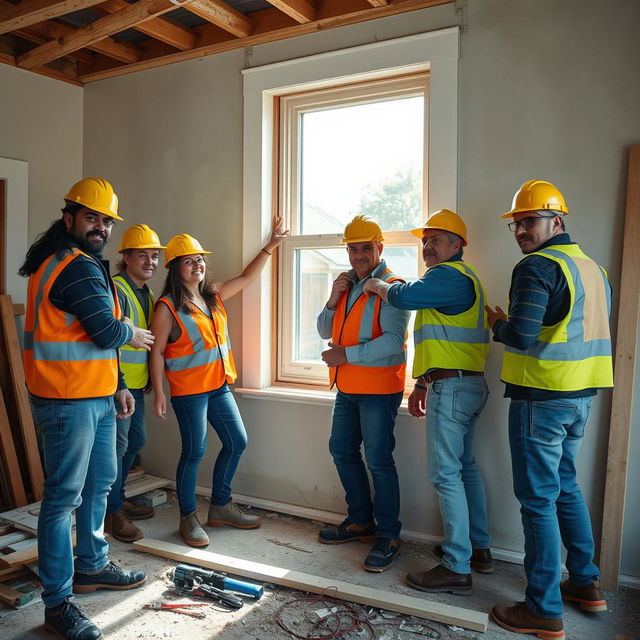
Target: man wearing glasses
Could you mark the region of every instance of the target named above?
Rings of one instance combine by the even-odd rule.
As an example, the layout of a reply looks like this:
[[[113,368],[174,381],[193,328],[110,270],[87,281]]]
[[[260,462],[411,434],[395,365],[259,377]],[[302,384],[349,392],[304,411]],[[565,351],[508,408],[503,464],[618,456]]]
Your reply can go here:
[[[92,640],[103,637],[101,632],[74,601],[72,593],[88,593],[100,588],[124,590],[142,585],[147,580],[143,571],[126,571],[108,560],[109,546],[102,535],[108,491],[116,476],[116,414],[114,394],[119,418],[129,417],[134,411],[134,400],[124,384],[119,384],[118,348],[125,345],[148,350],[153,341],[153,335],[146,329],[134,327],[128,319],[122,321],[115,288],[102,257],[102,252],[110,237],[118,216],[118,199],[110,183],[99,178],[87,178],[73,185],[66,195],[62,216],[31,244],[19,273],[29,277],[24,333],[24,355],[25,375],[45,471],[44,489],[38,523],[38,552],[39,574],[44,586],[42,597],[45,607],[45,629],[61,638],[72,640]],[[72,549],[71,523],[75,509],[77,545]]]
[[[509,227],[525,257],[515,266],[512,276],[508,317],[499,307],[486,309],[495,340],[505,344],[501,378],[506,384],[505,396],[510,398],[509,429],[514,491],[520,503],[525,540],[526,600],[511,607],[496,605],[492,611],[492,618],[504,628],[521,633],[537,633],[540,638],[564,638],[562,599],[577,602],[583,610],[591,612],[605,610],[606,604],[599,586],[599,571],[593,562],[594,545],[589,513],[576,480],[575,464],[593,398],[599,389],[613,387],[609,318],[611,303],[611,291],[605,271],[583,252],[565,230],[563,217],[569,213],[563,196],[550,182],[531,180],[524,183],[514,196],[512,207],[502,218],[514,218]],[[566,565],[570,578],[560,584],[561,540],[567,548]]]

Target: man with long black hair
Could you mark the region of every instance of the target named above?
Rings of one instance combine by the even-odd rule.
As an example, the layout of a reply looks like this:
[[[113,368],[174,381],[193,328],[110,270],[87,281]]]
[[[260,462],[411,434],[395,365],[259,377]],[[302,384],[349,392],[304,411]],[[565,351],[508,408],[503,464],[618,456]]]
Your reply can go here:
[[[142,571],[126,571],[109,561],[103,529],[107,495],[116,475],[116,412],[113,399],[115,393],[120,418],[131,415],[134,409],[133,398],[119,376],[117,349],[125,344],[149,350],[154,338],[149,331],[135,327],[127,320],[120,320],[120,310],[114,286],[100,257],[118,217],[118,199],[109,182],[98,178],[87,178],[73,185],[66,195],[61,217],[31,245],[19,273],[29,278],[25,324],[24,364],[25,374],[44,464],[45,482],[38,526],[39,571],[44,587],[42,598],[45,605],[45,628],[61,638],[73,640],[93,640],[103,635],[73,600],[72,593],[87,593],[102,588],[123,590],[144,584],[146,577]],[[71,531],[71,517],[74,509],[76,516],[75,570]]]

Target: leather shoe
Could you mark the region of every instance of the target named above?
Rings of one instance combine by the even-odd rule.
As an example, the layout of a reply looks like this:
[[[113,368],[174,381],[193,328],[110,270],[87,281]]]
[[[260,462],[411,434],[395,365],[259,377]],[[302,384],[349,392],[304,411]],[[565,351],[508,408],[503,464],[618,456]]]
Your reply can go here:
[[[427,592],[447,592],[458,595],[470,595],[472,591],[472,579],[471,574],[459,574],[452,571],[442,565],[437,565],[428,571],[419,573],[409,573],[406,577],[408,584],[416,589]]]
[[[347,518],[336,527],[321,529],[318,534],[319,542],[326,544],[339,544],[352,541],[356,541],[364,543],[375,541],[375,526],[372,521],[363,525],[352,523]]]
[[[578,602],[582,610],[589,612],[606,611],[607,607],[606,602],[602,593],[599,582],[593,582],[584,586],[579,586],[573,585],[569,578],[560,584],[561,595],[563,600],[568,601]]]
[[[125,515],[131,520],[141,520],[150,518],[154,516],[155,511],[153,506],[137,503],[133,499],[124,501],[122,509]]]
[[[488,574],[494,572],[494,565],[490,549],[486,548],[481,549],[473,549],[470,561],[471,569],[479,573],[483,573]],[[434,557],[441,558],[445,555],[441,545],[437,545],[433,550]]]
[[[494,606],[491,612],[491,616],[498,625],[513,632],[520,633],[535,634],[538,639],[545,640],[564,640],[565,636],[563,628],[563,622],[562,618],[556,619],[539,617],[530,610],[524,602],[520,602],[510,607],[499,605]]]

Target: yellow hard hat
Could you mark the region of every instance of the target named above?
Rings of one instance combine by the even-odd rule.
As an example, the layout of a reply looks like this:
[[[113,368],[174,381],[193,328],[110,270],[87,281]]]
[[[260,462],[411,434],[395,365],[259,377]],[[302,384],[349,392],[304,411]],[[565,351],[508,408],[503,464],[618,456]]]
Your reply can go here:
[[[384,240],[380,226],[375,220],[365,215],[356,215],[351,222],[346,225],[341,243],[343,244],[352,243],[374,241],[383,242]]]
[[[204,250],[198,240],[187,234],[179,234],[170,239],[166,247],[165,254],[165,268],[168,268],[170,262],[176,258],[187,255],[200,254],[211,254],[211,252]]]
[[[462,219],[453,211],[446,209],[441,209],[429,215],[423,227],[418,228],[411,231],[414,235],[421,239],[423,238],[423,233],[425,229],[441,230],[453,233],[459,236],[463,242],[463,246],[467,246],[467,231],[466,226]]]
[[[124,220],[118,214],[118,198],[109,182],[100,178],[86,178],[76,183],[72,186],[63,198],[67,201],[80,204],[92,210],[114,218],[118,220]]]
[[[129,249],[166,249],[160,243],[159,236],[150,227],[145,224],[137,224],[128,228],[123,234],[120,241],[119,254]]]
[[[535,179],[524,182],[513,197],[512,208],[509,212],[502,214],[500,218],[511,218],[517,213],[540,210],[549,210],[556,211],[565,215],[569,213],[562,193],[551,182]]]

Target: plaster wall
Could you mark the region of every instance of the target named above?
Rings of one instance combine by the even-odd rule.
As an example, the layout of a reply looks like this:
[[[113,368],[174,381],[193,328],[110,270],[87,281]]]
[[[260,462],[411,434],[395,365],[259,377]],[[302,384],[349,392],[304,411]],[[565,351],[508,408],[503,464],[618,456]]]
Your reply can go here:
[[[640,18],[640,5],[632,0],[617,2],[615,12],[605,0],[511,0],[468,0],[463,13],[460,56],[459,149],[458,207],[469,227],[470,244],[465,257],[483,273],[492,304],[506,305],[510,270],[521,254],[497,216],[507,209],[515,189],[527,178],[547,178],[562,188],[569,203],[568,231],[609,272],[615,291],[618,285],[626,176],[626,146],[640,142],[638,65],[640,47],[635,28]],[[242,269],[242,69],[460,24],[452,4],[398,16],[106,80],[85,87],[83,173],[104,175],[115,183],[126,223],[147,222],[166,240],[176,233],[191,232],[211,251],[216,279],[228,279]],[[331,414],[330,407],[259,399],[238,399],[250,440],[233,485],[238,493],[335,512],[344,512],[343,492],[326,448]],[[522,549],[520,515],[511,488],[511,472],[506,430],[507,406],[499,379],[500,346],[492,348],[487,375],[493,393],[478,426],[477,455],[487,483],[490,522],[495,546],[519,553]],[[401,517],[406,528],[441,535],[437,498],[427,480],[424,425],[405,415],[398,418],[396,455],[403,501]],[[604,392],[595,401],[578,471],[599,539],[611,393]],[[171,412],[165,421],[149,417],[149,442],[142,458],[152,473],[173,477],[180,446],[175,420]],[[640,525],[640,506],[633,491],[628,492],[622,572],[640,577],[640,561],[633,533]],[[231,335],[236,353],[241,353],[241,299],[229,303]],[[213,436],[198,482],[208,486],[217,443]],[[630,487],[640,473],[637,424],[630,459]],[[152,284],[159,291],[164,273],[159,273]],[[116,230],[111,250],[113,256],[121,229]]]

